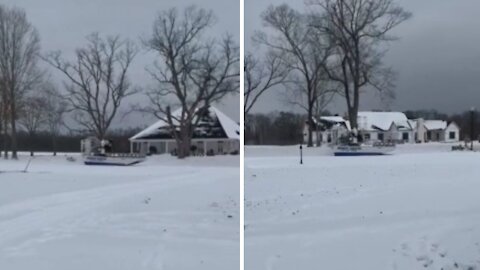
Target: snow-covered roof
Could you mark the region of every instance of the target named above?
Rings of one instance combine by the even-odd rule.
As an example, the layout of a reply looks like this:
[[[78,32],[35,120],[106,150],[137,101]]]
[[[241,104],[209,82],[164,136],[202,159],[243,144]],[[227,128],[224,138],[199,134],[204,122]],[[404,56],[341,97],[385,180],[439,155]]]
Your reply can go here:
[[[240,138],[240,128],[238,123],[237,123],[227,116],[222,112],[216,108],[212,106],[211,108],[214,112],[223,128],[227,135],[229,139],[235,139],[239,140]]]
[[[211,106],[208,109],[208,113],[210,118],[218,121],[220,131],[217,131],[217,135],[218,134],[222,133],[224,138],[239,140],[240,138],[240,129],[239,124],[234,121],[227,116],[215,107]],[[162,134],[165,136],[171,137],[168,131],[169,125],[165,120],[159,120],[148,127],[135,135],[128,140],[151,139]],[[205,129],[211,129],[213,123],[209,123],[204,121],[200,121],[199,125],[196,129],[197,133],[206,133]],[[172,118],[179,118],[181,113],[181,108],[172,112]],[[201,134],[197,137],[204,137],[208,135]],[[210,134],[207,136],[216,136],[216,134]],[[174,124],[179,122],[173,119]]]
[[[409,123],[411,128],[414,129],[418,128],[417,127],[417,122],[419,121],[415,120],[410,120],[409,118],[408,123]]]
[[[323,116],[321,117],[320,118],[320,119],[325,121],[337,123],[343,123],[347,121],[342,117],[338,116]]]
[[[345,120],[343,117],[339,116],[321,116],[319,119],[320,121],[314,118],[313,120],[315,125],[317,125],[320,123],[318,122],[329,123],[327,124],[328,128],[329,128],[337,126],[345,126],[349,131],[350,129],[350,125],[349,121]],[[306,122],[307,126],[308,124],[308,119]]]
[[[446,121],[438,120],[425,120],[424,123],[425,128],[428,130],[443,130],[447,128],[447,123]]]
[[[338,124],[339,125],[346,125],[344,126],[348,129],[346,130],[350,130],[350,121],[344,119],[343,117],[339,116],[323,116],[319,118],[322,119],[322,120]]]
[[[384,131],[389,130],[393,123],[400,129],[411,129],[410,124],[405,114],[400,112],[359,112],[357,120],[359,129],[362,130],[370,130],[379,129]]]
[[[158,129],[163,128],[168,126],[168,123],[162,119],[156,122],[140,132],[135,135],[128,140],[133,140],[155,133]],[[171,113],[172,115],[172,121],[176,122],[174,119],[180,116],[181,110],[181,108],[179,108]]]

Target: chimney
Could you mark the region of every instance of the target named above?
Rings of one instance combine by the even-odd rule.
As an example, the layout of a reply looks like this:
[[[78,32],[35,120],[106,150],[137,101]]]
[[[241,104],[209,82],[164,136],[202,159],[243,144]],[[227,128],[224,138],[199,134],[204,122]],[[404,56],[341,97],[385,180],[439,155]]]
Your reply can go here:
[[[424,124],[424,120],[423,118],[419,118],[418,120],[417,118],[417,125],[416,129],[417,135],[417,140],[423,143],[425,142],[425,138],[426,130]]]

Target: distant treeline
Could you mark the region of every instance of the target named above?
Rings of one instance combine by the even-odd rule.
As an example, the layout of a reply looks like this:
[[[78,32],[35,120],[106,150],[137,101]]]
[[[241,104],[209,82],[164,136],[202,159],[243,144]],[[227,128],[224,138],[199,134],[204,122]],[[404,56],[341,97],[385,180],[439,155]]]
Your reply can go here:
[[[304,124],[307,118],[305,114],[286,112],[274,112],[266,114],[250,114],[246,116],[245,123],[245,144],[250,145],[289,145],[298,144],[303,141],[303,130]],[[426,120],[442,120],[450,122],[453,121],[461,128],[460,136],[461,140],[470,139],[472,114],[470,110],[462,113],[450,115],[433,110],[409,110],[404,112],[409,119],[413,119],[422,118]],[[480,129],[480,113],[475,111],[473,115],[474,123],[473,138],[479,139]],[[326,116],[334,115],[327,111],[322,114]]]
[[[248,115],[245,121],[245,144],[254,145],[289,145],[302,143],[303,137],[303,128],[306,115],[289,112],[273,112],[268,114],[252,114]]]
[[[48,152],[56,152],[60,153],[65,152],[80,152],[81,140],[89,135],[84,134],[62,134],[57,136],[54,143],[51,135],[47,132],[41,132],[32,137],[27,132],[21,131],[17,134],[18,148],[19,151]],[[139,129],[128,129],[126,130],[115,130],[109,134],[108,138],[113,141],[113,151],[120,153],[126,153],[130,151],[130,145],[128,138],[132,137],[134,134],[138,133]],[[0,139],[0,145],[3,146],[5,142],[2,136]],[[7,141],[7,149],[10,150],[10,141]]]

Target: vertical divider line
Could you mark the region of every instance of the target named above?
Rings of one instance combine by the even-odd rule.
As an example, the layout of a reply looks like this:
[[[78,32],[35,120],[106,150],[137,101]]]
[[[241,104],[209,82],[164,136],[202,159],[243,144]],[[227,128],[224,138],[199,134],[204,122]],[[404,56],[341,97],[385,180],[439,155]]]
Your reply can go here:
[[[244,66],[244,57],[245,53],[244,46],[245,48],[244,39],[244,0],[240,0],[240,10],[240,92],[239,96],[240,100],[240,177],[239,181],[240,187],[240,198],[239,202],[240,210],[240,220],[239,224],[240,240],[240,259],[239,270],[245,270],[244,266],[245,258],[244,254],[245,248],[244,228],[245,221],[244,200],[245,196],[244,165],[245,150],[244,133],[245,122],[244,115],[244,75],[245,71]]]

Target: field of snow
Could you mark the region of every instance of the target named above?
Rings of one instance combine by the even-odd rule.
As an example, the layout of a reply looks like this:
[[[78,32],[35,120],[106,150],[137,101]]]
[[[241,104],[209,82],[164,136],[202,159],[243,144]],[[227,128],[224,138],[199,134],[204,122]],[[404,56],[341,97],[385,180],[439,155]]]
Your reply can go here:
[[[305,149],[304,165],[299,165],[298,146],[284,147],[246,147],[245,174],[245,247],[246,269],[286,270],[293,269],[327,269],[410,270],[419,269],[454,270],[480,270],[480,152],[452,152],[449,144],[400,145],[394,155],[379,157],[335,157],[329,155],[329,148]]]
[[[67,161],[66,156],[39,156],[34,158],[27,173],[21,173],[29,157],[22,155],[19,161],[6,161],[0,158],[0,269],[17,270],[80,270],[197,269],[213,270],[238,269],[239,261],[239,156],[192,158],[182,162],[168,156],[152,157],[144,163],[131,167],[85,166],[78,157],[76,162]]]

